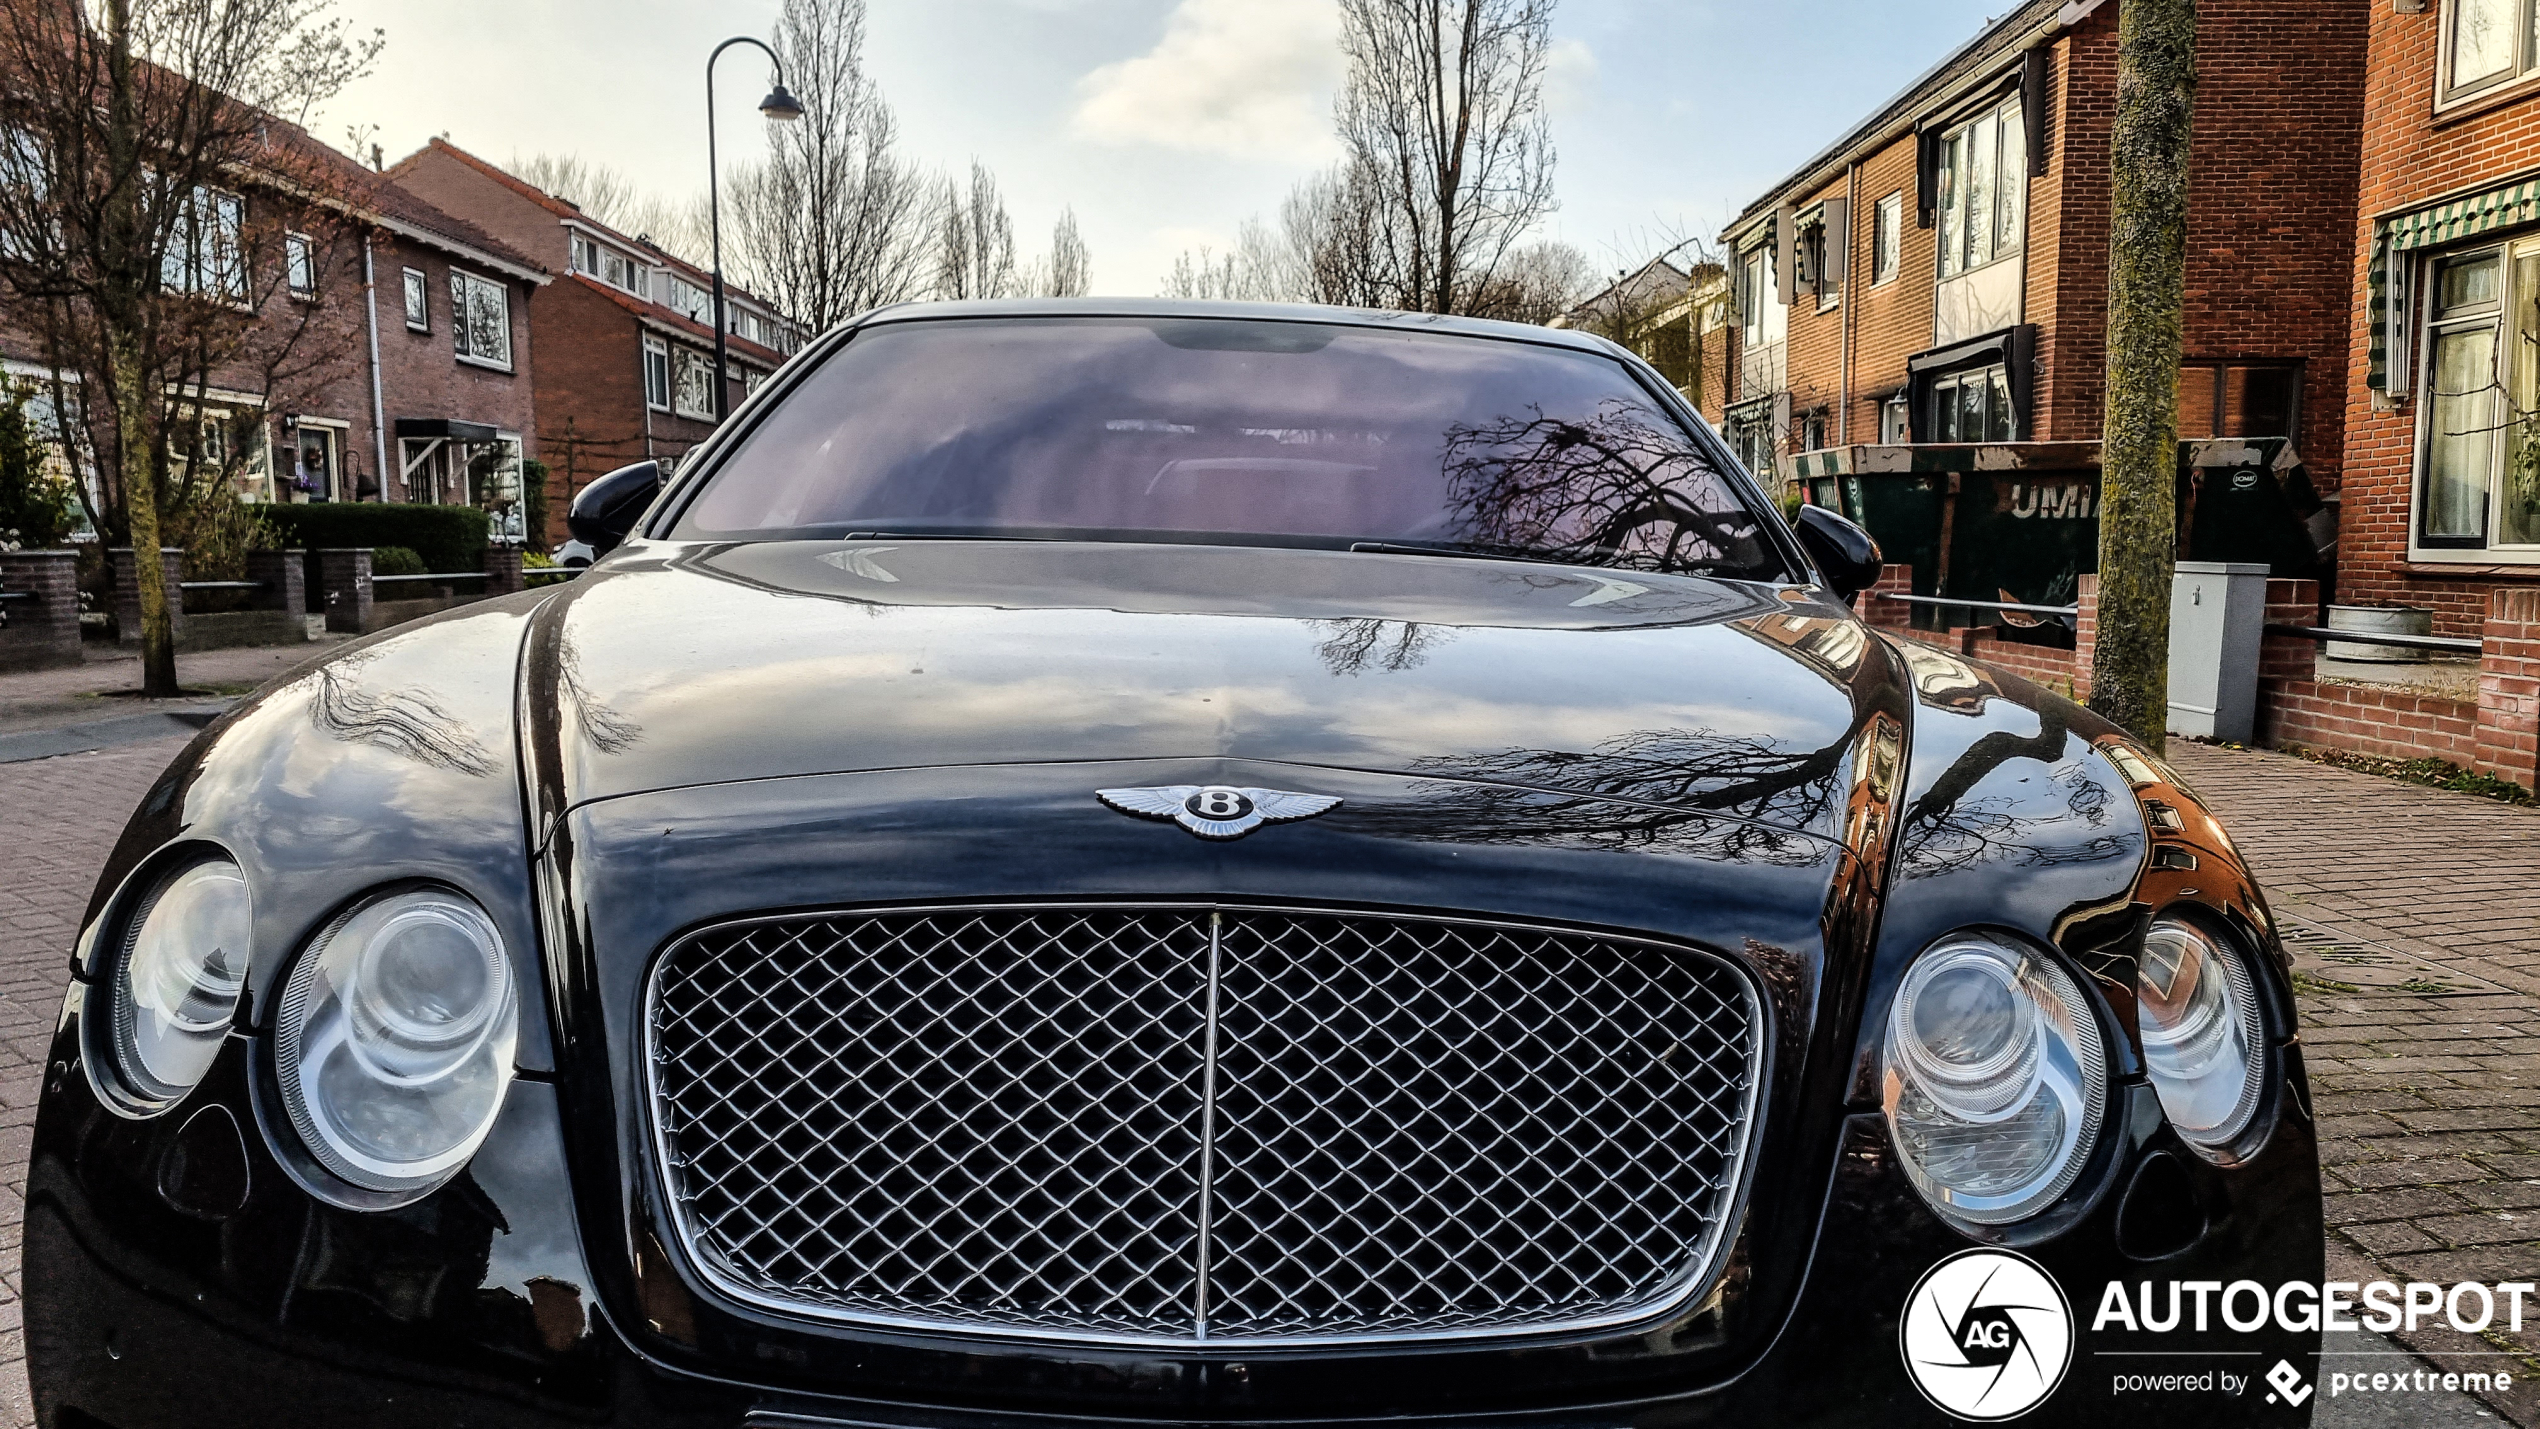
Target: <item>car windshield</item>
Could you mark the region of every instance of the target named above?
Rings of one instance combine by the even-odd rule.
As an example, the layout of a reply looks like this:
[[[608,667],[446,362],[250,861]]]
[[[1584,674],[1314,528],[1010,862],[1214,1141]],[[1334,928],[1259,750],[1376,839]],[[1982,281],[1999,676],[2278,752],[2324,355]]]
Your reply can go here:
[[[1052,318],[916,320],[870,327],[828,358],[751,430],[677,520],[672,536],[698,540],[937,535],[1230,542],[1445,551],[1777,579],[1786,570],[1763,524],[1692,435],[1615,359],[1529,342],[1339,325],[1219,318]]]

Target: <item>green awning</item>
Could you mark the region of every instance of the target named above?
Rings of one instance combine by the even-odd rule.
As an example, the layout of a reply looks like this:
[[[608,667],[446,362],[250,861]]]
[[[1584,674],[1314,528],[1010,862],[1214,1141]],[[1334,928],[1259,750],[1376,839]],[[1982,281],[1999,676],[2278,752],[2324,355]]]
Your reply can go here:
[[[2368,385],[2377,390],[2389,390],[2392,341],[2391,323],[2404,315],[2405,301],[2394,301],[2394,277],[2404,279],[2405,265],[2400,256],[2424,248],[2467,240],[2493,231],[2540,222],[2540,179],[2528,179],[2469,196],[2452,199],[2376,222],[2368,274],[2369,366]]]

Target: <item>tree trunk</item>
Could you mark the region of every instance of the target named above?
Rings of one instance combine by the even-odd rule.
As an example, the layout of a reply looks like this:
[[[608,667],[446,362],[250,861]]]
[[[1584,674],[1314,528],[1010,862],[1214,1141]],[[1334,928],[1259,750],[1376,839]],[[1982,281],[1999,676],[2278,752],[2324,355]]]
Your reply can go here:
[[[117,374],[115,399],[120,471],[134,556],[142,625],[142,693],[145,698],[173,698],[180,694],[170,614],[171,602],[182,597],[166,583],[155,474],[152,470],[148,417],[142,409],[142,365],[126,336],[116,333],[114,361]]]
[[[2120,14],[2118,89],[2112,139],[2112,221],[2109,252],[2108,349],[2099,534],[2099,609],[2090,706],[2158,751],[2164,744],[2170,602],[2176,542],[2177,402],[2197,21],[2195,0],[2126,0]]]

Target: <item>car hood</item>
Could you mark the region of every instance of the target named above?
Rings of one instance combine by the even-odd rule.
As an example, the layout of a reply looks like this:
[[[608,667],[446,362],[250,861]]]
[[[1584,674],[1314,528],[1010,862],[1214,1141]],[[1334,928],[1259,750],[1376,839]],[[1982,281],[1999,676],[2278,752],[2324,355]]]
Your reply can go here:
[[[699,545],[648,543],[621,551],[540,608],[525,654],[523,701],[535,810],[545,827],[575,804],[658,789],[812,774],[931,767],[1220,757],[1554,791],[1709,813],[1839,838],[1853,742],[1871,708],[1900,704],[1896,661],[1843,609],[1802,588],[1552,565],[1314,550],[1106,543],[887,540]]]

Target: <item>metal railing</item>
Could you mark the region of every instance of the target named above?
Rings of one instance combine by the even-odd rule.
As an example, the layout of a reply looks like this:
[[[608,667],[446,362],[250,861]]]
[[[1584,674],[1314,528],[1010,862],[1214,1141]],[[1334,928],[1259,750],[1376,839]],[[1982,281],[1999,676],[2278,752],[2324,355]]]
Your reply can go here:
[[[256,590],[265,588],[268,583],[259,581],[180,581],[177,587],[182,591],[213,590]]]
[[[567,580],[577,578],[589,568],[585,566],[551,566],[549,567],[524,567],[523,573],[524,579],[554,578]]]
[[[2051,615],[2078,618],[2079,606],[2058,606],[1944,597],[1906,595],[1889,592],[1872,592],[1877,598],[1906,604],[1984,609]]]
[[[42,598],[39,592],[9,591],[0,591],[0,602],[40,602]]]
[[[2317,643],[2348,643],[2477,655],[2483,650],[2482,641],[2472,638],[2382,634],[2318,627],[2269,623],[2264,628],[2265,634],[2313,640]]]
[[[369,578],[374,585],[383,584],[421,582],[442,582],[462,580],[484,580],[489,578],[490,572],[476,571],[470,572],[430,573],[406,575],[374,575]]]

